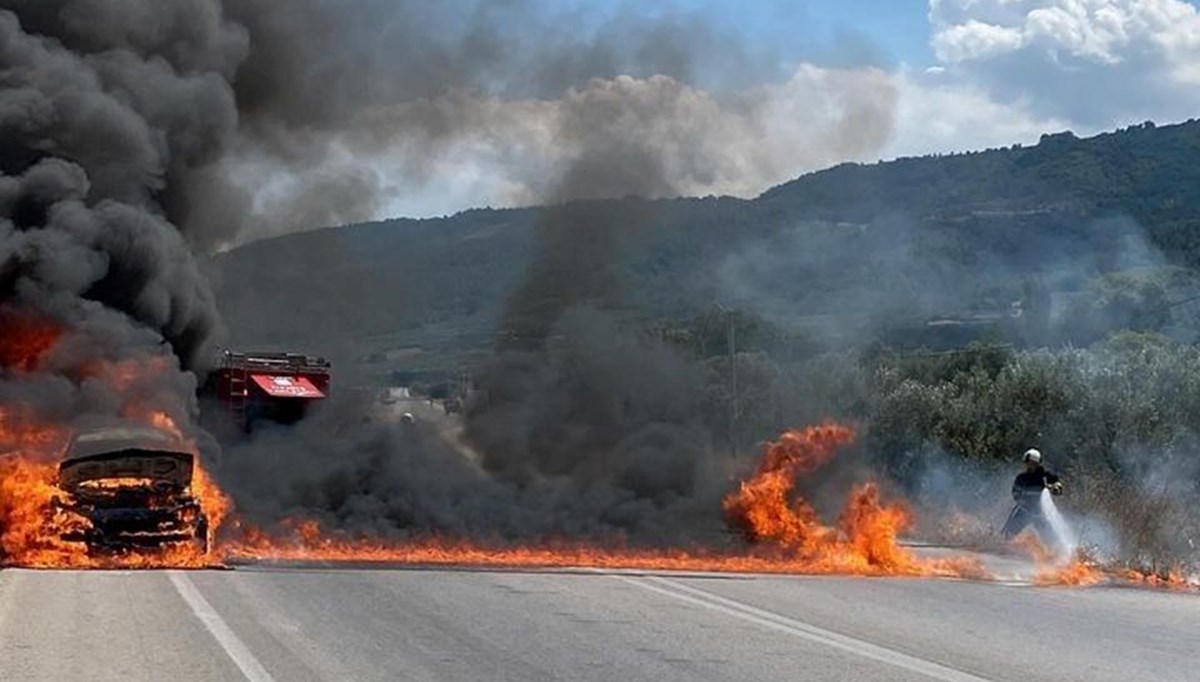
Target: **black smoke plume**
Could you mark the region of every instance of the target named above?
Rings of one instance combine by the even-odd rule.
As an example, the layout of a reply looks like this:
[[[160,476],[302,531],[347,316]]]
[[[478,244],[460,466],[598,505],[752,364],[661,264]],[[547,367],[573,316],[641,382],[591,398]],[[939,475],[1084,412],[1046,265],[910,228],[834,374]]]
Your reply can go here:
[[[7,2],[0,4],[0,292],[0,305],[17,317],[34,318],[60,335],[58,342],[34,363],[0,369],[0,403],[8,414],[33,413],[59,422],[119,419],[132,411],[163,410],[185,425],[193,410],[195,379],[186,371],[200,367],[218,322],[213,296],[192,258],[189,235],[175,227],[187,218],[188,188],[217,159],[236,128],[237,112],[228,81],[247,42],[244,32],[220,23],[210,3],[160,3]],[[135,5],[146,11],[143,22],[130,22]],[[17,334],[13,326],[0,333]]]
[[[802,157],[812,163],[878,148],[889,134],[894,90],[878,71],[776,73],[773,57],[687,12],[621,13],[597,23],[529,1],[453,3],[295,0],[0,0],[0,305],[50,321],[64,337],[33,371],[7,367],[0,376],[0,398],[58,418],[121,416],[134,400],[188,422],[194,413],[194,371],[202,371],[219,329],[213,297],[191,254],[260,235],[370,216],[378,211],[390,190],[379,167],[381,148],[396,177],[418,183],[436,175],[436,165],[460,145],[487,147],[510,171],[514,200],[544,201],[541,257],[512,297],[466,424],[477,462],[419,425],[410,429],[363,422],[364,406],[340,400],[295,429],[266,430],[228,450],[220,472],[251,515],[313,513],[357,529],[513,535],[615,534],[648,539],[679,539],[697,514],[715,521],[721,482],[709,432],[699,420],[700,368],[672,349],[641,334],[626,304],[619,264],[626,239],[655,224],[653,203],[621,208],[596,199],[634,195],[657,197],[754,187]],[[132,382],[107,381],[123,362],[155,368]],[[825,111],[801,127],[789,118],[796,112]],[[824,106],[803,106],[809,93]]]

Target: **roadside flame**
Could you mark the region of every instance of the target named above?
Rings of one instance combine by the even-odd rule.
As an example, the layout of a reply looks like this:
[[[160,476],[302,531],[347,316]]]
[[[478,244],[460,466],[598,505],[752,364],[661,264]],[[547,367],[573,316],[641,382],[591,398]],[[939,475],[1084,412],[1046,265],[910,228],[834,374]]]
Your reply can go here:
[[[1080,558],[1075,558],[1065,566],[1058,568],[1054,568],[1038,573],[1034,579],[1034,584],[1045,585],[1088,586],[1095,585],[1105,581],[1105,577],[1102,571],[1096,566]]]
[[[1060,585],[1065,586],[1091,586],[1104,582],[1107,578],[1102,568],[1078,552],[1064,559],[1058,557],[1033,533],[1026,530],[1011,541],[1015,547],[1025,552],[1035,563],[1036,570],[1033,580],[1034,584],[1042,586]]]
[[[832,458],[837,449],[852,442],[855,434],[851,428],[835,424],[825,424],[798,431],[786,431],[778,441],[765,446],[762,460],[755,474],[724,500],[723,507],[729,525],[741,531],[750,542],[764,542],[814,553],[837,537],[834,530],[821,525],[816,513],[804,499],[791,500],[797,476],[814,471]]]
[[[911,526],[911,515],[903,503],[883,503],[876,483],[867,483],[854,487],[835,528],[824,525],[811,505],[795,493],[798,477],[816,470],[831,460],[838,451],[853,442],[855,435],[853,428],[830,422],[824,424],[786,432],[779,440],[765,445],[763,458],[755,474],[724,500],[723,506],[727,522],[751,542],[773,549],[811,573],[843,573],[859,575],[983,575],[984,569],[976,562],[961,560],[922,560],[898,544],[898,536]]]
[[[250,561],[360,563],[442,566],[447,565],[504,568],[556,568],[656,570],[734,573],[792,574],[832,574],[840,572],[833,565],[824,567],[769,551],[752,550],[739,552],[707,548],[639,549],[620,546],[607,546],[567,541],[559,541],[524,547],[490,546],[439,538],[391,542],[376,538],[354,538],[331,533],[312,520],[291,520],[271,532],[251,527],[240,528],[240,540],[223,545],[225,558],[233,562]],[[958,572],[938,575],[963,575]],[[980,573],[969,577],[985,577]]]
[[[1118,571],[1118,576],[1128,581],[1151,587],[1172,590],[1195,590],[1200,589],[1200,576],[1189,577],[1183,566],[1177,565],[1166,568],[1145,568],[1141,569],[1125,568]]]
[[[823,526],[810,506],[801,499],[789,503],[797,475],[817,469],[853,440],[854,430],[837,424],[826,424],[785,433],[778,442],[766,445],[758,471],[725,500],[724,509],[729,522],[742,531],[749,544],[740,548],[642,549],[558,541],[531,547],[491,547],[442,539],[395,541],[330,534],[312,519],[291,519],[270,531],[236,524],[238,537],[222,546],[228,560],[367,562],[434,565],[471,565],[497,567],[554,567],[802,574],[830,574],[985,577],[982,565],[972,560],[922,561],[898,545],[896,536],[908,526],[908,513],[902,506],[882,504],[876,485],[867,484],[854,488],[836,527]]]

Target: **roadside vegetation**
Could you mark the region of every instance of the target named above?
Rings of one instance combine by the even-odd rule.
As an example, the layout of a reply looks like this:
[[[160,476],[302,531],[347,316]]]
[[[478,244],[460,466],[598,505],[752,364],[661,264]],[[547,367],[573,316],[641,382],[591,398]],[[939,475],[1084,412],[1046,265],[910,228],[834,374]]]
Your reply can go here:
[[[1119,332],[1087,348],[1027,349],[979,345],[951,352],[839,351],[817,354],[798,362],[777,363],[764,353],[739,354],[739,417],[732,431],[745,451],[789,425],[830,417],[855,421],[864,434],[863,449],[875,468],[936,518],[927,531],[960,533],[965,541],[984,542],[1003,522],[1010,479],[1019,469],[1020,452],[1037,446],[1069,484],[1062,503],[1067,513],[1091,531],[1083,539],[1100,543],[1102,555],[1155,574],[1197,563],[1200,553],[1200,348],[1151,333]],[[727,360],[713,358],[708,422],[729,425]]]

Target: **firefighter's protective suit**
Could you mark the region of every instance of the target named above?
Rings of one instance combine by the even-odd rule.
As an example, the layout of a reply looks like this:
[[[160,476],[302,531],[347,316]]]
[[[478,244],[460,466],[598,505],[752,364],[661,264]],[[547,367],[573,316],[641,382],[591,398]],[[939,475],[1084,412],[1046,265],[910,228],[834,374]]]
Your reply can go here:
[[[1025,452],[1024,460],[1028,468],[1016,477],[1012,486],[1012,494],[1015,504],[1002,530],[1002,535],[1007,539],[1011,539],[1032,524],[1043,542],[1052,543],[1055,537],[1042,511],[1041,500],[1043,490],[1048,490],[1055,495],[1062,494],[1063,485],[1058,476],[1042,466],[1040,452],[1033,450]]]

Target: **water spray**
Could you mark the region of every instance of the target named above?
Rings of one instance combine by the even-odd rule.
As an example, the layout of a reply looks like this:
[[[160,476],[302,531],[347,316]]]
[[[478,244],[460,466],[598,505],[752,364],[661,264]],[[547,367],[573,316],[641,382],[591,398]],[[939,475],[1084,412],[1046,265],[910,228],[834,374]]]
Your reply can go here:
[[[1057,507],[1049,489],[1043,489],[1040,496],[1040,505],[1041,511],[1048,524],[1054,533],[1057,546],[1062,550],[1063,560],[1069,560],[1074,557],[1079,545],[1077,536]]]

